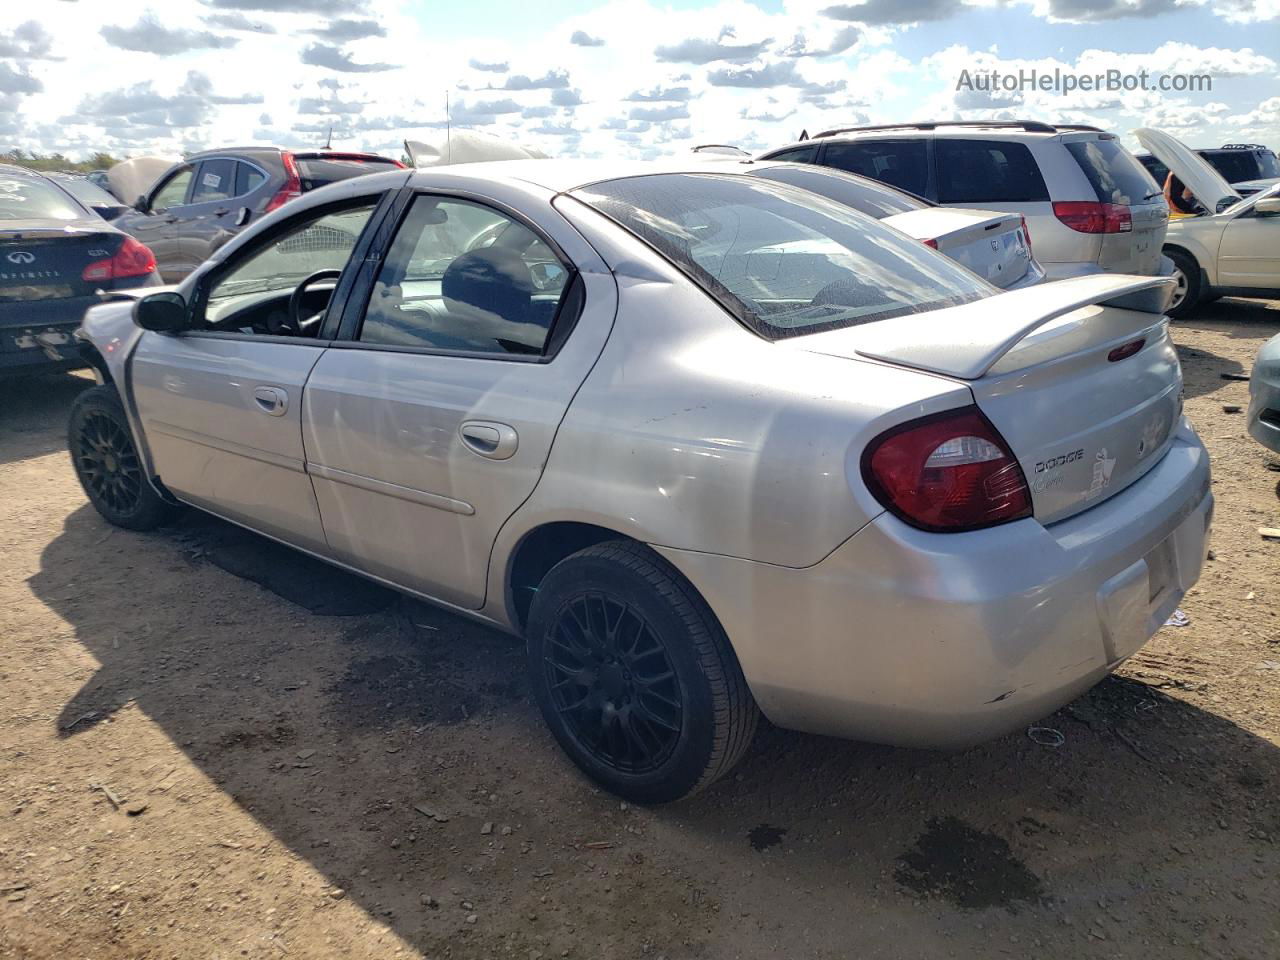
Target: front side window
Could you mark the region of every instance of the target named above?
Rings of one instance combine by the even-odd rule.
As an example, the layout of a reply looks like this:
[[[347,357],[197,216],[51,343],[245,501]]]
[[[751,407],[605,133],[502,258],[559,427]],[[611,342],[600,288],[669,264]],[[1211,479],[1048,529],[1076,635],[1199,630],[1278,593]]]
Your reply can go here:
[[[204,317],[206,327],[262,333],[291,332],[287,310],[293,293],[303,281],[322,271],[333,272],[307,289],[314,301],[308,304],[308,316],[326,304],[337,274],[344,269],[359,238],[375,207],[374,202],[364,202],[357,206],[323,212],[276,235],[264,246],[246,250],[238,261],[232,260],[209,290]]]
[[[152,199],[150,206],[153,211],[159,212],[185,203],[188,190],[192,180],[194,171],[192,167],[187,166],[178,171],[157,190]]]
[[[809,192],[751,177],[702,174],[663,174],[608,181],[575,191],[575,195],[643,240],[686,273],[750,329],[772,340],[861,324],[965,303],[996,294],[998,290],[938,252],[843,205]]]
[[[214,159],[205,161],[201,164],[191,202],[196,203],[209,202],[227,199],[233,195],[234,181],[235,161],[228,159]]]
[[[858,141],[828,144],[824,154],[823,163],[841,170],[883,182],[918,196],[927,196],[928,182],[927,146],[923,140],[894,139],[883,141]]]
[[[420,195],[415,199],[400,228],[376,280],[359,337],[361,343],[495,354],[542,354],[569,278],[569,272],[542,238],[521,223],[492,208],[464,200]]]
[[[939,138],[936,144],[938,176],[938,199],[940,203],[1048,202],[1050,197],[1036,160],[1027,146],[1016,142]]]

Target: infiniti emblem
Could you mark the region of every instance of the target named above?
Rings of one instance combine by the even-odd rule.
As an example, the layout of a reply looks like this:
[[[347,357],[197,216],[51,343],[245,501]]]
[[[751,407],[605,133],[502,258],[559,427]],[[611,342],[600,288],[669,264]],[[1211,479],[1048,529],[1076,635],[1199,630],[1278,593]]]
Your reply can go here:
[[[25,251],[15,251],[7,255],[8,261],[15,264],[29,264],[35,261],[35,257],[32,253]]]

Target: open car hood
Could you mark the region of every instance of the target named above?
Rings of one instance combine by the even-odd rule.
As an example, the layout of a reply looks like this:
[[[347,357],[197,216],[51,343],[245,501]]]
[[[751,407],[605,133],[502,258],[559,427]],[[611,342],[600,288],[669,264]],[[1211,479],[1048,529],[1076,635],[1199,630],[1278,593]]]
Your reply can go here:
[[[516,159],[545,159],[548,155],[539,150],[495,137],[461,129],[431,142],[406,140],[404,145],[412,167],[426,167],[438,165]]]
[[[117,163],[107,171],[107,180],[112,193],[125,205],[132,205],[139,196],[146,194],[165,172],[181,161],[155,156],[141,156]]]
[[[1134,135],[1142,145],[1187,186],[1204,207],[1212,214],[1240,201],[1241,196],[1213,167],[1177,139],[1163,132],[1149,128],[1140,128],[1133,131]]]

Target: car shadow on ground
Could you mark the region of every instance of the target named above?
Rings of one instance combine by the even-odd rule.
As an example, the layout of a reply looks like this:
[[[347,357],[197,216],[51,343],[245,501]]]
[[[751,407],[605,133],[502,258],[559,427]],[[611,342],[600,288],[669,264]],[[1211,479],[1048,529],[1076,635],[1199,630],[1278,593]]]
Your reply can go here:
[[[964,753],[946,755],[862,745],[764,728],[736,774],[690,801],[631,814],[583,780],[559,754],[527,697],[520,644],[503,634],[392,594],[230,525],[192,513],[152,535],[113,532],[86,506],[70,515],[29,584],[38,598],[65,619],[100,666],[56,718],[60,737],[82,737],[127,704],[137,705],[223,791],[351,898],[422,950],[453,944],[456,956],[488,956],[566,941],[493,941],[422,901],[422,892],[446,889],[508,911],[543,914],[553,868],[562,879],[610,862],[613,878],[575,891],[580,945],[605,927],[618,935],[619,956],[639,955],[642,932],[657,917],[691,914],[701,950],[748,912],[781,918],[827,912],[832,936],[896,911],[941,929],[994,911],[993,929],[1036,930],[1037,942],[1123,941],[1193,944],[1207,937],[1207,917],[1226,926],[1244,898],[1275,898],[1280,749],[1222,718],[1165,693],[1180,681],[1153,675],[1110,680],[1045,722],[1034,740],[1021,733]],[[520,824],[516,835],[481,835],[482,821]]]
[[[0,379],[0,463],[11,463],[66,449],[65,430],[70,407],[77,395],[94,384],[92,377],[84,372],[54,373]]]

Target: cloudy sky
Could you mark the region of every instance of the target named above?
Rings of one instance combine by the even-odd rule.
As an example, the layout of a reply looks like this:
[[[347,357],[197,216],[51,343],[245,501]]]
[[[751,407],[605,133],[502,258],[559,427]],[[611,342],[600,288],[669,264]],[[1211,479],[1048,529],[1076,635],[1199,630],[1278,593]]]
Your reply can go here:
[[[452,123],[535,145],[553,155],[646,156],[687,150],[694,143],[726,142],[757,150],[835,125],[922,119],[1012,117],[1095,124],[1124,134],[1137,125],[1161,126],[1199,147],[1241,140],[1280,144],[1280,0],[674,0],[668,4],[641,0],[203,0],[8,0],[0,27],[0,147],[68,153],[167,154],[233,143],[319,144],[333,127],[333,145],[399,154],[402,139],[437,139],[450,101]],[[1212,76],[1212,91],[1191,94],[1148,92],[989,92],[955,88],[962,72],[1021,69],[1089,75],[1111,69]]]

